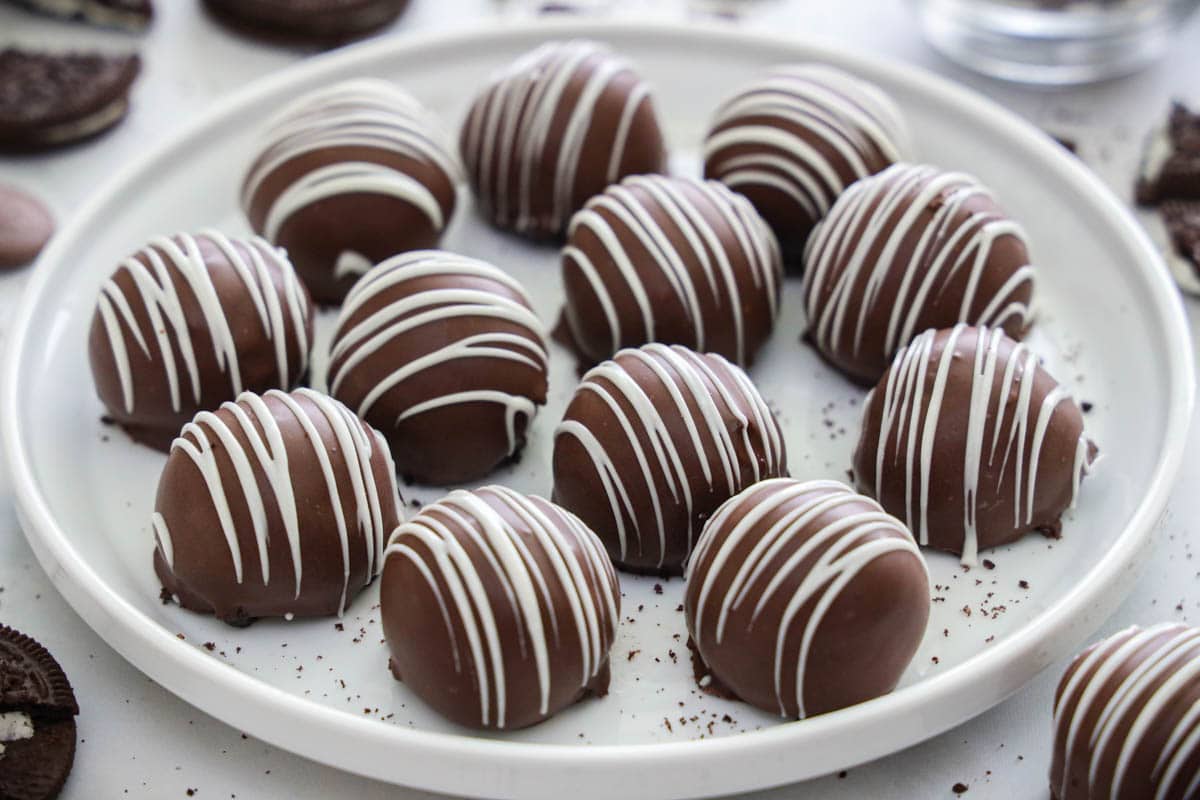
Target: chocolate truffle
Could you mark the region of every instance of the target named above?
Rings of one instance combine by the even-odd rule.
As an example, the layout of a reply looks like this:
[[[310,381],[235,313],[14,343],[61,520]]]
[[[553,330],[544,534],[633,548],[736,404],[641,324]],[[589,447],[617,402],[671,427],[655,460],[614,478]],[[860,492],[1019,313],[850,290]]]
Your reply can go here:
[[[442,143],[440,131],[429,113],[407,93],[383,80],[361,78],[343,82],[305,95],[286,108],[269,127],[264,148],[247,173],[242,190],[242,207],[255,231],[286,249],[317,303],[338,304],[358,277],[373,265],[397,253],[435,246],[453,213],[461,167]]]
[[[385,439],[337,401],[307,388],[288,393],[273,389],[260,396],[247,391],[215,412],[201,411],[175,441],[159,482],[152,524],[156,545],[153,562],[165,596],[196,612],[211,613],[229,624],[242,625],[260,617],[340,615],[356,594],[373,580],[381,566],[384,537],[397,526],[401,515],[392,462]]]
[[[156,238],[124,261],[102,287],[89,334],[89,357],[97,391],[111,419],[123,426],[135,440],[164,451],[198,411],[215,408],[245,391],[262,392],[272,388],[290,389],[306,377],[313,322],[311,301],[283,252],[257,237],[245,240],[232,239],[212,230],[198,234]]]
[[[1189,800],[1200,796],[1200,630],[1178,623],[1165,623],[1148,628],[1130,627],[1088,648],[1073,661],[1059,682],[1054,705],[1054,737],[1050,784],[1052,800]]]
[[[725,500],[758,480],[787,475],[783,436],[772,413],[744,372],[717,354],[699,354],[684,347],[653,344],[623,351],[586,373],[556,431],[552,463],[554,483],[553,500],[578,515],[600,538],[617,565],[630,572],[679,575],[705,520]]]
[[[715,352],[741,364],[748,363],[773,329],[778,309],[782,267],[774,236],[747,200],[717,182],[653,176],[631,176],[589,200],[572,219],[562,260],[566,302],[564,315],[571,338],[581,356],[593,364],[624,348],[655,342],[686,345],[701,352]]]
[[[748,198],[776,233],[789,265],[800,266],[803,247],[813,226],[827,213],[838,196],[854,181],[879,172],[899,160],[907,145],[907,131],[898,107],[877,86],[835,68],[816,64],[780,66],[743,87],[718,109],[704,145],[704,177],[717,179]]]
[[[843,193],[810,237],[805,254],[804,296],[808,322],[807,336],[826,360],[856,382],[869,386],[879,379],[897,351],[925,329],[948,328],[960,322],[1002,328],[1011,337],[1020,339],[1031,322],[1030,307],[1034,289],[1034,275],[1021,228],[1003,214],[987,189],[967,175],[908,164],[897,164],[874,176],[855,182]]]
[[[591,197],[627,175],[660,172],[665,166],[664,146],[649,89],[630,64],[599,43],[573,40],[547,43],[519,59],[493,78],[475,98],[461,131],[460,148],[470,182],[483,214],[497,226],[533,237],[554,237],[563,233],[572,214]]]
[[[528,426],[546,397],[548,357],[545,333],[522,287],[504,272],[484,262],[442,251],[420,251],[396,256],[375,267],[356,284],[346,299],[333,340],[329,377],[330,392],[387,436],[400,474],[422,483],[449,484],[480,478],[522,449]]]
[[[997,329],[960,325],[951,329],[925,332],[898,353],[895,361],[865,401],[862,428],[853,459],[858,488],[877,499],[887,511],[906,521],[921,545],[961,554],[963,564],[974,564],[979,550],[1007,544],[1034,530],[1057,537],[1062,513],[1074,504],[1080,483],[1094,459],[1095,448],[1085,434],[1081,410],[1067,391],[1042,367],[1038,356]]]
[[[609,685],[609,654],[618,622],[620,593],[613,567],[595,535],[575,516],[539,497],[523,495],[499,485],[470,491],[458,490],[429,506],[390,535],[381,585],[381,622],[390,649],[392,673],[434,709],[452,721],[468,727],[511,730],[537,724],[589,694],[604,696]]]
[[[838,482],[822,480],[804,482],[781,478],[755,483],[723,504],[705,525],[688,567],[685,612],[692,643],[716,682],[746,702],[784,717],[803,718],[851,706],[891,692],[921,643],[930,611],[930,585],[925,563],[908,529],[874,502]]]

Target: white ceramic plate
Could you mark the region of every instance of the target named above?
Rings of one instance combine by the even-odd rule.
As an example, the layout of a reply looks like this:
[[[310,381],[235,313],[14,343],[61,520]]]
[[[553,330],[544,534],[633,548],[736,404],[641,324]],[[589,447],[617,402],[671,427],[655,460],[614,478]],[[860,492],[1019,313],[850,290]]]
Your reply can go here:
[[[81,212],[42,257],[13,331],[3,382],[3,440],[28,538],[51,579],[83,618],[132,663],[190,703],[258,737],[327,764],[389,781],[452,793],[527,798],[676,797],[733,792],[804,779],[881,756],[939,733],[998,703],[1095,629],[1128,590],[1179,464],[1194,393],[1189,340],[1177,294],[1156,252],[1122,207],[1088,170],[1034,129],[992,103],[910,67],[794,42],[720,30],[567,23],[418,38],[384,39],[289,69],[221,103],[174,140],[128,168]],[[686,652],[681,583],[622,576],[625,618],[613,651],[613,690],[605,700],[583,702],[533,730],[486,736],[450,726],[424,707],[387,673],[373,586],[350,607],[340,632],[332,619],[260,623],[241,631],[158,602],[148,518],[162,457],[102,425],[86,362],[85,341],[97,288],[120,258],[154,234],[214,226],[245,233],[235,192],[264,115],[295,94],[348,76],[370,74],[397,80],[456,126],[470,95],[488,73],[546,38],[583,35],[603,39],[634,59],[655,85],[677,172],[693,174],[707,116],[732,87],[772,63],[816,60],[840,65],[881,84],[900,102],[923,160],[976,173],[1027,228],[1041,273],[1040,318],[1032,341],[1056,375],[1095,407],[1086,420],[1106,456],[1056,543],[1036,536],[986,555],[995,567],[964,570],[952,557],[930,554],[936,596],[928,635],[899,689],[888,697],[795,724],[697,691]],[[863,393],[826,368],[798,338],[803,324],[797,281],[789,280],[780,324],[751,374],[784,423],[793,476],[845,478]],[[546,322],[553,322],[560,303],[556,254],[487,229],[465,202],[444,245],[491,260],[524,281]],[[550,436],[576,380],[570,358],[557,348],[552,359],[552,398],[535,422],[524,459],[491,479],[548,495]],[[406,498],[435,499],[438,489],[405,489]]]

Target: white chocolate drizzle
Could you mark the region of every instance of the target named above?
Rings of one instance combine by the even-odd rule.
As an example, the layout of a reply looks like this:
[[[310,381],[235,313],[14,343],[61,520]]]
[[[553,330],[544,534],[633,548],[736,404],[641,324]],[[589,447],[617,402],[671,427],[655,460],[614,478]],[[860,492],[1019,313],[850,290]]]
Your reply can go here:
[[[403,337],[421,336],[421,328],[432,326],[441,333],[430,338],[434,349],[408,362],[394,364],[394,368],[364,396],[356,411],[365,419],[380,398],[418,376],[443,367],[470,369],[482,359],[496,359],[545,374],[548,369],[548,347],[545,331],[520,284],[503,271],[482,261],[442,251],[415,251],[393,257],[375,267],[352,288],[342,308],[333,341],[329,377],[330,393],[338,397],[345,381],[365,361]],[[517,419],[533,420],[537,406],[532,398],[496,390],[464,390],[437,396],[416,398],[398,412],[394,424],[432,410],[458,404],[491,403],[504,407],[510,456],[519,446]],[[520,301],[499,291],[454,285],[461,278],[490,281],[514,294]],[[352,316],[381,296],[396,298],[351,326]],[[446,335],[457,321],[473,321],[478,331],[454,340]],[[440,286],[406,294],[406,282],[440,280]],[[517,326],[519,333],[497,328]]]
[[[264,587],[272,582],[269,553],[280,533],[292,566],[296,599],[302,592],[303,545],[306,538],[337,534],[344,578],[338,616],[344,612],[350,589],[351,547],[362,547],[366,565],[366,586],[382,566],[381,556],[385,535],[384,517],[388,504],[396,505],[398,496],[390,453],[382,435],[362,423],[340,401],[303,387],[290,394],[272,389],[261,396],[247,392],[220,407],[231,420],[216,412],[201,411],[172,444],[172,455],[180,451],[192,461],[204,481],[227,546],[236,583],[242,584],[246,577],[242,554],[243,539],[252,537]],[[300,511],[301,503],[325,503],[316,498],[296,498],[293,481],[296,473],[318,470],[326,487],[328,507],[335,531],[326,530],[327,520],[305,523]],[[169,568],[174,569],[176,550],[168,523],[159,509],[153,516],[152,525],[158,548]],[[251,521],[251,530],[239,529],[234,522],[235,509],[244,504]],[[376,480],[372,459],[383,457],[388,482],[381,486]],[[268,503],[272,503],[284,529],[279,532],[268,529]],[[303,439],[289,441],[284,429],[294,423],[303,433]],[[347,482],[353,495],[345,499],[338,480]],[[223,468],[235,475],[235,485],[229,485],[222,475]],[[328,434],[336,440],[336,448],[329,447],[323,439]]]
[[[654,296],[661,294],[659,287],[666,285],[682,306],[695,338],[682,343],[702,353],[710,350],[711,333],[735,332],[735,352],[728,355],[744,365],[749,357],[746,310],[764,309],[774,323],[778,310],[782,266],[776,238],[747,200],[716,181],[699,181],[648,175],[628,177],[590,200],[570,221],[568,246],[563,250],[564,269],[579,269],[598,300],[610,333],[609,353],[644,342],[625,341],[614,294],[633,294],[647,342],[657,340]],[[590,254],[574,244],[580,229],[590,231],[605,248],[598,254]],[[565,316],[577,341],[581,341],[579,313],[591,313],[568,302]],[[615,265],[617,276],[607,269],[603,274],[592,257]],[[704,312],[706,301],[715,305],[721,315],[710,319]],[[641,252],[627,250],[621,240],[635,242]],[[638,197],[638,191],[649,195],[653,208]],[[742,275],[749,276],[753,285],[743,288]],[[678,248],[672,241],[681,238],[686,243]],[[723,242],[731,236],[735,243],[727,247]]]
[[[123,263],[101,288],[97,311],[105,330],[120,383],[125,413],[133,414],[137,405],[131,351],[137,351],[161,366],[174,413],[199,403],[203,390],[197,353],[210,348],[222,373],[228,377],[234,395],[242,393],[244,386],[235,331],[243,330],[247,321],[228,318],[226,305],[230,298],[220,295],[199,247],[202,239],[213,244],[232,267],[254,307],[265,338],[274,349],[277,386],[289,389],[307,370],[309,350],[308,325],[311,303],[285,254],[258,236],[235,242],[219,232],[207,229],[196,236],[157,237]],[[196,341],[186,315],[185,302],[197,304],[207,336]],[[133,282],[133,291],[124,290],[117,280],[124,274]]]
[[[863,414],[869,414],[876,403],[881,405],[879,439],[875,446],[873,484],[878,492],[894,469],[902,472],[906,504],[904,516],[922,546],[930,543],[930,489],[942,414],[947,404],[967,409],[962,470],[963,522],[962,564],[975,564],[978,551],[979,503],[985,469],[997,467],[998,480],[1003,482],[1012,463],[1013,521],[1015,525],[1033,525],[1042,449],[1052,418],[1061,405],[1075,403],[1068,392],[1058,383],[1036,404],[1033,395],[1035,374],[1041,368],[1039,358],[1023,344],[1015,343],[1007,359],[1002,358],[1001,345],[1008,340],[1003,330],[959,324],[949,331],[938,353],[933,350],[939,331],[927,330],[898,352],[884,382],[868,396]],[[1090,442],[1081,430],[1073,462],[1072,505],[1080,483],[1090,466]],[[949,392],[950,373],[958,358],[970,359],[958,369],[970,368],[971,381],[967,397]],[[968,331],[976,334],[974,352],[964,352],[957,344]]]
[[[1131,627],[1098,643],[1075,659],[1072,676],[1061,685],[1054,711],[1055,744],[1063,767],[1058,797],[1100,798],[1094,789],[1101,780],[1109,780],[1109,800],[1118,800],[1136,754],[1147,745],[1148,735],[1162,736],[1155,729],[1164,714],[1179,713],[1158,753],[1150,776],[1139,776],[1154,792],[1154,800],[1195,797],[1200,790],[1200,771],[1186,772],[1186,766],[1200,751],[1200,700],[1184,706],[1200,679],[1200,630],[1178,623],[1164,623],[1148,628]],[[1080,788],[1070,783],[1071,766],[1081,751],[1086,756],[1087,772],[1086,785]],[[1118,748],[1115,762],[1103,757],[1114,748]],[[1087,717],[1096,715],[1089,725]]]
[[[804,698],[806,667],[814,638],[826,613],[859,572],[876,559],[893,552],[909,552],[925,570],[925,562],[908,529],[871,500],[834,481],[820,480],[801,482],[783,477],[759,482],[726,501],[708,521],[688,567],[688,579],[701,581],[695,607],[693,629],[697,636],[706,636],[705,613],[716,613],[714,642],[721,644],[730,613],[746,603],[754,603],[749,624],[754,625],[767,604],[785,582],[796,580],[799,567],[814,557],[785,606],[778,623],[774,654],[774,688],[781,716],[789,716],[784,680],[790,677],[798,718],[807,717]],[[742,560],[735,560],[734,553],[767,519],[771,521]],[[815,529],[820,517],[850,504],[863,508]],[[812,608],[797,631],[794,624],[811,602]],[[772,567],[781,557],[786,559],[777,567]],[[779,509],[793,503],[785,512]]]
[[[896,163],[907,148],[908,135],[901,113],[892,100],[876,86],[835,68],[816,64],[779,66],[744,88],[717,110],[704,149],[705,163],[718,170],[711,174],[736,191],[764,185],[788,195],[814,221],[821,219],[849,183],[874,173],[873,163]],[[738,148],[742,153],[725,157],[722,152]]]
[[[881,355],[888,358],[925,328],[927,307],[938,299],[941,289],[965,271],[967,277],[956,321],[1000,328],[1012,319],[1023,330],[1031,320],[1030,305],[1015,298],[1027,284],[1032,292],[1036,272],[1030,264],[1017,266],[993,297],[980,298],[981,286],[993,262],[992,251],[998,241],[1009,236],[1024,244],[1026,235],[1016,223],[994,212],[969,211],[969,204],[981,198],[992,201],[989,191],[968,175],[901,163],[851,185],[838,199],[832,211],[814,230],[805,249],[804,294],[810,334],[821,351],[861,354],[868,325],[887,319]],[[886,289],[898,270],[902,278],[896,291]],[[899,260],[906,240],[912,244],[908,260]],[[918,231],[914,227],[925,213],[932,216]],[[974,309],[983,300],[983,310]]]
[[[549,714],[552,685],[576,677],[583,690],[607,663],[608,652],[615,637],[619,603],[617,580],[610,561],[597,537],[574,515],[540,498],[523,495],[503,486],[488,486],[472,491],[456,490],[397,528],[390,538],[384,558],[403,557],[413,564],[438,603],[453,651],[456,672],[476,677],[481,726],[503,728],[507,725],[509,670],[533,670],[537,676],[539,714]],[[562,647],[567,631],[576,631],[581,668],[579,676],[552,674],[552,652]],[[520,634],[516,641],[502,637],[498,617],[514,619]],[[509,523],[499,508],[520,519],[520,527]],[[466,640],[467,653],[459,652],[458,640]]]
[[[376,155],[341,161],[318,160],[274,196],[263,220],[262,233],[273,242],[283,225],[299,210],[324,199],[343,194],[373,194],[390,196],[409,203],[426,215],[433,230],[441,231],[447,222],[440,201],[425,183],[394,164],[398,157],[440,171],[451,187],[461,179],[461,169],[454,155],[444,146],[440,129],[430,113],[411,96],[393,84],[377,79],[359,77],[304,95],[281,111],[269,126],[266,138],[267,146],[246,177],[242,192],[242,208],[248,213],[265,181],[283,165],[321,151],[351,148]]]
[[[684,461],[684,454],[694,454],[699,461],[704,489],[717,489],[729,496],[762,479],[777,476],[785,469],[783,438],[772,413],[744,372],[717,354],[701,355],[681,346],[654,344],[623,351],[587,372],[576,391],[594,394],[609,410],[617,428],[601,435],[581,422],[567,417],[555,431],[555,447],[561,439],[574,438],[587,454],[610,507],[621,560],[625,560],[633,538],[643,552],[658,552],[658,568],[663,567],[668,539],[685,535],[689,553],[699,532],[693,509],[695,495],[703,486],[693,485]],[[630,486],[643,481],[653,506],[655,529],[643,530],[632,502]],[[685,507],[689,518],[687,531],[667,530],[664,501]],[[620,362],[638,362],[655,375],[656,386],[642,386]],[[610,449],[629,448],[637,462],[637,469],[620,470]],[[670,426],[676,420],[682,421],[688,434],[681,439],[672,437]],[[669,497],[660,496],[652,465],[664,476]],[[726,380],[732,381],[735,389],[726,388]]]
[[[545,224],[534,210],[537,176],[547,171],[553,176],[549,228],[561,231],[575,209],[573,201],[584,149],[600,101],[618,79],[632,84],[625,94],[612,141],[607,143],[605,180],[610,184],[620,179],[633,121],[640,107],[649,100],[649,90],[627,61],[613,54],[607,46],[589,41],[548,42],[520,58],[492,79],[475,100],[465,122],[462,144],[463,159],[481,202],[494,218],[520,232],[540,231]],[[552,145],[550,135],[557,118],[566,112],[567,120],[558,143],[557,160],[551,164],[542,156]],[[568,108],[564,105],[568,94],[574,100]]]

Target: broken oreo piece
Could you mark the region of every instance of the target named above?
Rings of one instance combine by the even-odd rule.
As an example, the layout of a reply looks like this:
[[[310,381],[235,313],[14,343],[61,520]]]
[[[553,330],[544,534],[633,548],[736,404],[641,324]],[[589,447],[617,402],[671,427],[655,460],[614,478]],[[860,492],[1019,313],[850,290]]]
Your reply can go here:
[[[10,800],[51,800],[59,795],[73,764],[76,744],[75,716],[80,712],[73,690],[61,667],[45,648],[33,639],[0,624],[0,797]]]
[[[7,0],[11,3],[41,14],[73,21],[78,21],[100,27],[120,29],[133,32],[140,32],[148,26],[154,15],[152,0]]]
[[[1160,214],[1169,234],[1175,254],[1189,264],[1193,274],[1200,278],[1200,201],[1172,200],[1161,204]]]
[[[140,60],[137,55],[107,55],[96,53],[76,53],[56,54],[8,48],[0,51],[0,152],[41,150],[75,143],[99,134],[112,127],[124,117],[129,105],[128,92],[140,69]]]
[[[1200,114],[1192,112],[1180,102],[1174,102],[1166,125],[1151,136],[1147,144],[1135,190],[1136,201],[1141,205],[1152,206],[1168,200],[1200,200]]]

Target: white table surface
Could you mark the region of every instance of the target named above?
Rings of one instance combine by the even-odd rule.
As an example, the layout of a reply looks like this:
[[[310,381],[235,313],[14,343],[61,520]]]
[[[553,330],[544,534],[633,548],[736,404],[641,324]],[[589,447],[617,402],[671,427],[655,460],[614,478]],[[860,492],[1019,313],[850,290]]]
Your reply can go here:
[[[92,632],[59,596],[35,560],[15,520],[6,476],[0,474],[0,620],[41,640],[63,664],[81,701],[78,757],[63,798],[332,798],[419,800],[432,795],[373,782],[310,762],[246,736],[177,699],[134,669]],[[27,187],[48,203],[62,222],[85,200],[91,190],[151,142],[165,136],[223,94],[303,58],[301,53],[258,44],[227,34],[205,19],[192,0],[158,0],[159,19],[142,38],[39,19],[16,10],[0,7],[0,47],[11,44],[124,49],[139,45],[145,63],[130,116],[118,130],[94,143],[59,154],[21,159],[0,159],[0,180]],[[915,63],[971,85],[1051,131],[1078,140],[1082,157],[1123,197],[1128,197],[1143,135],[1161,117],[1171,96],[1200,101],[1200,17],[1191,20],[1166,60],[1137,76],[1084,89],[1041,91],[1012,87],[972,75],[937,57],[922,43],[905,0],[756,0],[741,24],[824,39]],[[955,797],[954,784],[966,784],[968,798],[1047,798],[1051,697],[1063,665],[1057,665],[1003,705],[940,737],[845,774],[752,795],[758,800]],[[1200,619],[1200,561],[1192,562],[1193,521],[1200,515],[1200,428],[1193,425],[1187,458],[1161,524],[1157,542],[1136,590],[1097,636],[1134,623]],[[385,35],[452,26],[485,16],[510,18],[530,15],[524,7],[488,0],[413,0],[411,9]],[[0,276],[0,341],[31,269]],[[641,0],[654,16],[688,17],[679,3],[668,0]],[[1200,305],[1192,300],[1187,309],[1194,331],[1200,324]]]

